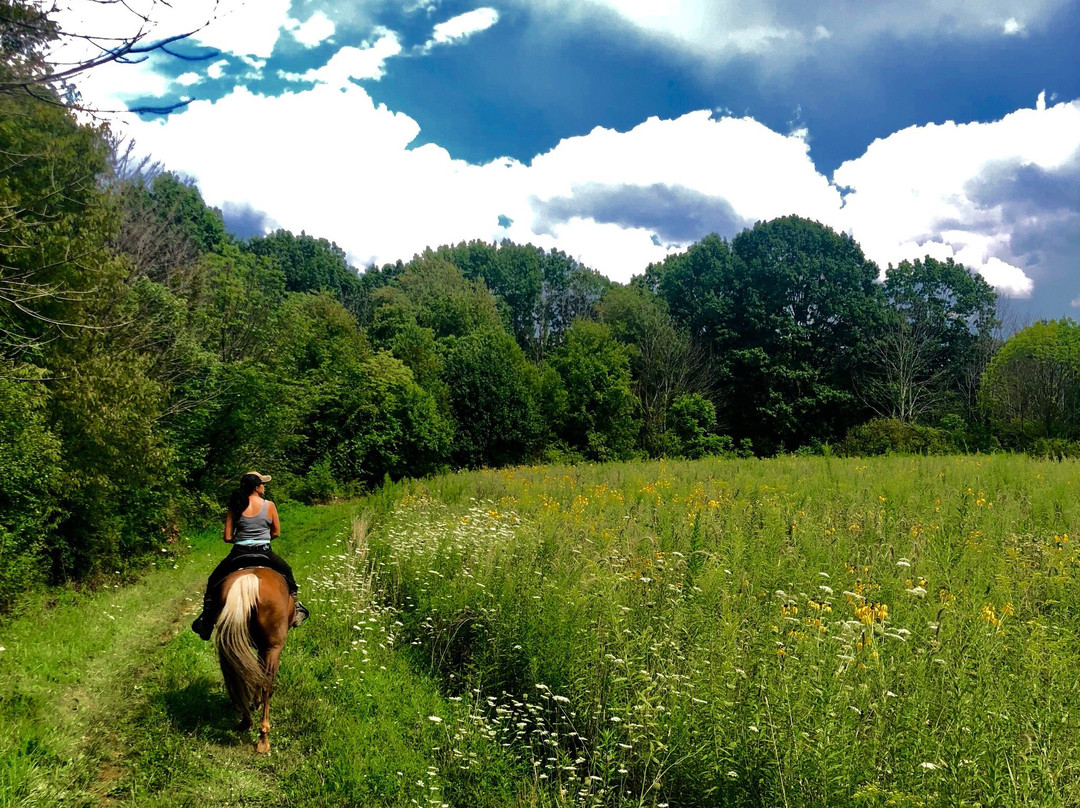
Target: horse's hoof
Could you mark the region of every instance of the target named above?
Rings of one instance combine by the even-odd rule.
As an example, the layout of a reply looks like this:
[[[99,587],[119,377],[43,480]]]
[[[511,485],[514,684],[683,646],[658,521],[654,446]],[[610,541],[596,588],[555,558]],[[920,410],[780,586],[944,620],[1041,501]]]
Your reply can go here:
[[[268,754],[270,750],[270,741],[266,738],[261,738],[257,744],[257,752],[261,754]]]

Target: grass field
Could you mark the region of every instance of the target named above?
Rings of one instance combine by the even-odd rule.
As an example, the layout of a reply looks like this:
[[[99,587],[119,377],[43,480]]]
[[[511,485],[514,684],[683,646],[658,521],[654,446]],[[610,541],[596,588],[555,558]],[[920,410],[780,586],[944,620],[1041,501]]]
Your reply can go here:
[[[226,699],[212,649],[189,631],[207,574],[224,552],[219,530],[190,538],[191,549],[166,547],[158,567],[137,583],[82,596],[61,592],[27,607],[24,614],[0,625],[0,806],[201,806],[404,806],[442,804],[500,806],[517,804],[519,787],[502,751],[477,734],[458,743],[477,765],[462,771],[444,751],[448,725],[461,706],[442,697],[431,678],[413,671],[406,657],[392,650],[393,619],[373,601],[351,530],[355,504],[320,508],[282,508],[284,531],[279,550],[294,567],[314,616],[311,622],[289,635],[273,704],[272,754],[263,758],[254,753],[253,734],[235,732],[236,717]]]
[[[449,691],[459,694],[562,804],[775,806],[1080,805],[1078,618],[1077,465],[999,456],[987,458],[840,460],[827,457],[512,470],[459,475],[407,485],[372,544],[377,582],[405,623],[403,632]]]
[[[21,806],[843,806],[1080,805],[1080,674],[1076,663],[1080,629],[1078,464],[999,457],[733,460],[485,471],[393,485],[365,500],[320,508],[285,508],[279,550],[293,565],[315,619],[289,636],[274,704],[271,756],[256,756],[251,734],[237,733],[210,647],[188,630],[205,576],[225,551],[215,531],[163,548],[161,561],[141,579],[89,594],[53,593],[0,623],[0,805]]]

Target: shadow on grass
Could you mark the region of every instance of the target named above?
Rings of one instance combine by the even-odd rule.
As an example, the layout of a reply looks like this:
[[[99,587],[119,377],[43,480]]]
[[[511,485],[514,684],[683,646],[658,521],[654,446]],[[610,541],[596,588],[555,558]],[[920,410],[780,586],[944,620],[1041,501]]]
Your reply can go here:
[[[247,742],[247,733],[237,729],[238,715],[220,684],[207,679],[200,679],[192,682],[182,689],[162,692],[159,698],[171,723],[179,732],[202,735],[209,742],[224,745],[231,745]]]

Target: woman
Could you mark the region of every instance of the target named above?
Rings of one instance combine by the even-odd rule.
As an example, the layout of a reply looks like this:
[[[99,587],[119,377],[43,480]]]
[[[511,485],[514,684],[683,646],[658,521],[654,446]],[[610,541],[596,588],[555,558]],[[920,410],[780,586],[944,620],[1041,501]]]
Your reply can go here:
[[[242,476],[239,488],[231,495],[223,531],[223,540],[233,545],[229,555],[215,569],[208,579],[202,614],[193,622],[192,629],[204,640],[209,640],[220,611],[219,586],[226,576],[240,569],[252,567],[267,567],[281,574],[285,580],[295,605],[295,611],[292,626],[299,626],[309,615],[308,610],[297,599],[298,588],[289,565],[272,551],[269,543],[280,534],[279,518],[275,504],[264,498],[265,485],[272,477],[253,471]]]

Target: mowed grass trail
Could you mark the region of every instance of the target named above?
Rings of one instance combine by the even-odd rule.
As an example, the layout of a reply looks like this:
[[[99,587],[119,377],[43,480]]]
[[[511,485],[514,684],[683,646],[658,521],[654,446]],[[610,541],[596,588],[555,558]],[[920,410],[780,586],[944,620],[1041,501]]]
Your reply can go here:
[[[459,768],[439,753],[447,734],[441,719],[460,707],[440,697],[432,681],[417,675],[392,647],[393,619],[372,602],[363,569],[363,535],[353,536],[355,505],[283,509],[279,552],[291,562],[315,617],[301,629],[289,634],[272,709],[272,753],[265,757],[255,754],[252,734],[234,731],[236,719],[224,693],[212,648],[189,631],[207,574],[226,550],[216,531],[186,539],[192,551],[176,554],[167,546],[156,569],[137,582],[85,596],[66,593],[58,603],[41,602],[0,627],[0,806],[403,806],[420,804],[513,805],[520,799],[499,749],[482,737],[468,742],[475,768]]]

